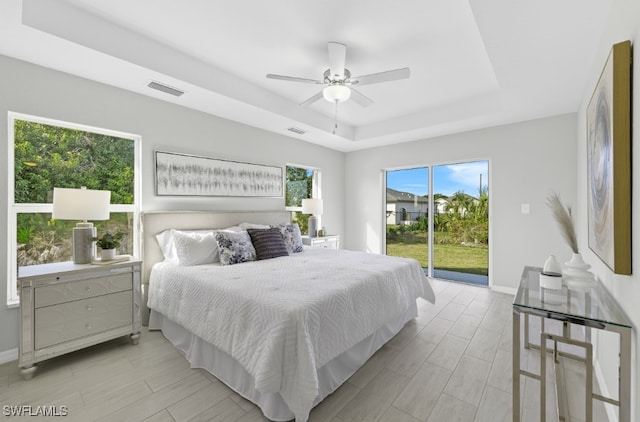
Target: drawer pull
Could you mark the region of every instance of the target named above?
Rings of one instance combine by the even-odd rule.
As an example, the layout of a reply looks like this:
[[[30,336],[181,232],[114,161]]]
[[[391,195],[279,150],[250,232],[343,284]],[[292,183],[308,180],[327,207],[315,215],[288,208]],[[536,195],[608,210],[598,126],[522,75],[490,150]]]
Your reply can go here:
[[[88,286],[87,288],[86,286],[86,291],[89,292],[93,291],[92,290],[92,287]]]
[[[93,308],[91,307],[93,306],[87,305],[86,308],[87,311],[92,311]]]
[[[92,328],[91,324],[87,323],[85,326],[86,329],[90,329]]]

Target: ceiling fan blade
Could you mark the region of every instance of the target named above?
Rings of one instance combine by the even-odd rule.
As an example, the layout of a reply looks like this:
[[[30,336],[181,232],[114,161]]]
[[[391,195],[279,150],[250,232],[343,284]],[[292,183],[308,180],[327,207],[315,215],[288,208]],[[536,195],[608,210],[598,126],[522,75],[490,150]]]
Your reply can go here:
[[[323,98],[323,91],[321,91],[306,100],[304,102],[300,103],[300,106],[307,106],[312,104],[322,98]]]
[[[323,84],[324,82],[322,81],[311,79],[295,77],[280,75],[271,74],[267,74],[266,77],[270,79],[282,80],[289,81],[306,83],[319,84]]]
[[[351,87],[351,99],[358,104],[364,107],[368,107],[374,103],[374,101],[360,92]]]
[[[387,71],[351,78],[351,84],[359,86],[403,79],[406,79],[410,77],[410,69],[407,67],[399,69]]]
[[[329,42],[328,45],[329,56],[330,72],[330,77],[333,79],[344,79],[344,73],[346,57],[346,45],[339,43],[333,42]]]

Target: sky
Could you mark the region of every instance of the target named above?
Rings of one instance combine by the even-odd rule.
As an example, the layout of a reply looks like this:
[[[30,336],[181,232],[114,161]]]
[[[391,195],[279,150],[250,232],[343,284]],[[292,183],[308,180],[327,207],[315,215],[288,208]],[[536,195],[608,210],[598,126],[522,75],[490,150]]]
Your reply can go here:
[[[449,196],[458,191],[463,191],[477,198],[480,184],[480,175],[482,175],[482,186],[488,186],[488,161],[473,162],[457,164],[434,166],[434,193],[440,193]],[[428,194],[428,168],[419,168],[391,171],[387,171],[387,187],[400,191],[412,193],[418,195],[424,195]]]

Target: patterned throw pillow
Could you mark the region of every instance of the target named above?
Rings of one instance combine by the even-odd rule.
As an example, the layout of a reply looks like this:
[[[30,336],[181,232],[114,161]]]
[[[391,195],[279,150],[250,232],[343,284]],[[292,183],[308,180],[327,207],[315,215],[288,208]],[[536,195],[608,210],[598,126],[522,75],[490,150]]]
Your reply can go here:
[[[301,232],[298,223],[293,224],[282,224],[272,227],[275,227],[279,229],[281,233],[284,240],[285,245],[289,254],[294,253],[303,252],[303,245]]]
[[[247,230],[251,238],[251,240],[256,251],[257,260],[269,259],[282,256],[287,256],[288,252],[279,228],[271,228],[267,229],[249,229]]]
[[[251,242],[251,238],[247,232],[244,231],[240,232],[217,232],[215,235],[216,240],[219,249],[220,261],[222,265],[231,265],[245,262],[254,261],[256,258],[256,252],[254,247]]]

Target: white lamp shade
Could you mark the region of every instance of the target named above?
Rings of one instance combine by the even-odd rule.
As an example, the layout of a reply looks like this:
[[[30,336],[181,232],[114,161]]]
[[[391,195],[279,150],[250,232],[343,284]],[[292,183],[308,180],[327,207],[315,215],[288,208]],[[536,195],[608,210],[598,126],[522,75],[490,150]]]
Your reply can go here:
[[[327,101],[334,102],[341,102],[345,101],[350,98],[351,91],[349,87],[342,85],[329,85],[323,89],[323,96]]]
[[[108,220],[110,217],[109,207],[110,203],[110,191],[106,190],[72,189],[64,188],[54,188],[53,199],[53,209],[52,218],[63,220]]]
[[[323,203],[322,199],[316,198],[312,198],[308,199],[302,199],[302,212],[305,214],[321,215],[323,212]]]

